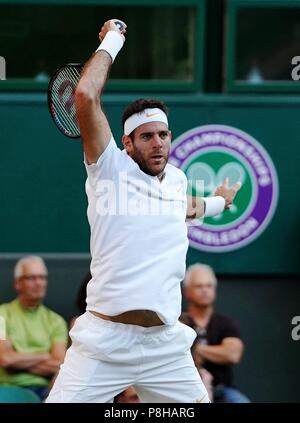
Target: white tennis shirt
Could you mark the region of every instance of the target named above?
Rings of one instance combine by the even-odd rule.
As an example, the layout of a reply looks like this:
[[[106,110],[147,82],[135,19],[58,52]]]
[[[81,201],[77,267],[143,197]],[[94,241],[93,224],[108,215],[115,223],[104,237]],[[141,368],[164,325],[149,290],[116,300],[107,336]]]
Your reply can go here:
[[[182,171],[169,164],[165,167],[165,175],[162,181],[143,172],[138,165],[125,151],[120,151],[113,138],[96,163],[89,165],[85,164],[87,172],[86,191],[88,198],[88,218],[91,230],[90,246],[92,259],[91,266],[92,279],[87,286],[87,310],[93,310],[111,316],[132,310],[151,310],[157,313],[163,322],[171,325],[176,322],[181,312],[181,297],[180,282],[184,279],[186,254],[188,246],[186,219],[186,199],[187,179]]]

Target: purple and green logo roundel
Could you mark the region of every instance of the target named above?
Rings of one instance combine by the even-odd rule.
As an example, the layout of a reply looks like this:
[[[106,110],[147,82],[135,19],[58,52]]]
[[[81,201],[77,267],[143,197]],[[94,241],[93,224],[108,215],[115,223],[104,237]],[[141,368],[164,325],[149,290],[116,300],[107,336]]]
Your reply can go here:
[[[216,187],[222,183],[225,177],[229,178],[230,187],[238,181],[242,181],[242,186],[230,209],[215,217],[205,218],[204,223],[190,225],[188,233],[191,246],[200,250],[210,252],[222,252],[236,250],[250,243],[259,236],[270,222],[276,208],[278,197],[278,180],[274,165],[269,155],[259,142],[248,134],[233,127],[221,125],[208,125],[195,128],[183,134],[172,143],[169,162],[184,171],[188,179],[192,184],[192,191],[193,195],[207,196],[214,195]],[[197,191],[200,181],[205,193]]]

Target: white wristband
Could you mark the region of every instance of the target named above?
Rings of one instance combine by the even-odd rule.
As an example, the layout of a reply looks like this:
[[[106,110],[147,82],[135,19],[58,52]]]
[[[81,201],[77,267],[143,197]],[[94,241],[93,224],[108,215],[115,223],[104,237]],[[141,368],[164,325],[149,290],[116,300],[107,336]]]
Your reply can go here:
[[[121,49],[123,46],[124,42],[121,34],[116,31],[110,30],[112,31],[108,31],[104,38],[99,46],[96,51],[97,52],[100,50],[104,50],[110,55],[112,59],[112,63],[113,63],[118,53]]]
[[[224,211],[225,205],[225,200],[223,197],[219,196],[216,196],[212,197],[208,197],[204,198],[205,204],[206,205],[205,210],[204,216],[207,217],[211,217],[215,216],[219,214]]]

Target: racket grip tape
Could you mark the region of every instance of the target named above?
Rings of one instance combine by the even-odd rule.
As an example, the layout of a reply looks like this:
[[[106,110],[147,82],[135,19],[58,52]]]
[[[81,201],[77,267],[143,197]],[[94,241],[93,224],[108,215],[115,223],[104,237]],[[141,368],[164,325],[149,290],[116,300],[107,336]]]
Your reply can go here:
[[[117,20],[114,21],[115,24],[118,28],[121,33],[122,33],[122,32],[125,28],[123,23],[121,21]]]

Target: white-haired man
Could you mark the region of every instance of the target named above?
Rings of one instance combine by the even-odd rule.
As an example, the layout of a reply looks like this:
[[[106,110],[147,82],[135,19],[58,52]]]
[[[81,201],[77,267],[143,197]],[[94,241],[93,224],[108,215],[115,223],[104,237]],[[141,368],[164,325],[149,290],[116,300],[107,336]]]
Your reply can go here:
[[[14,271],[14,285],[18,295],[12,302],[0,305],[0,316],[4,319],[5,327],[5,339],[0,341],[0,384],[18,386],[33,390],[43,400],[48,394],[49,381],[57,372],[65,354],[67,343],[67,325],[63,318],[42,304],[46,295],[48,272],[45,264],[42,258],[38,256],[27,256],[17,262]]]
[[[180,320],[195,330],[197,334],[197,336],[192,347],[192,354],[200,374],[204,371],[203,377],[212,382],[212,394],[214,402],[249,402],[248,398],[239,391],[237,389],[234,384],[232,366],[238,363],[241,359],[244,347],[241,337],[238,323],[229,317],[219,314],[214,311],[214,304],[216,297],[217,279],[213,270],[210,266],[203,264],[194,264],[188,268],[186,274],[184,282],[184,291],[187,302],[188,308],[186,313],[182,313]]]
[[[47,402],[112,402],[114,397],[131,385],[135,388],[142,402],[209,402],[207,393],[194,365],[190,352],[190,347],[195,335],[194,331],[178,322],[181,305],[180,282],[184,276],[186,251],[188,246],[186,219],[187,215],[194,217],[203,215],[205,207],[207,215],[218,214],[231,203],[240,185],[229,188],[226,183],[217,190],[218,196],[205,203],[202,199],[186,199],[187,180],[183,172],[167,163],[171,140],[166,107],[162,102],[153,100],[138,100],[127,107],[123,115],[124,135],[122,139],[124,150],[117,148],[109,124],[99,101],[112,63],[125,40],[125,29],[122,34],[111,19],[103,25],[100,34],[102,42],[85,67],[76,90],[76,107],[85,156],[85,164],[88,176],[86,187],[89,202],[88,217],[91,228],[91,270],[92,278],[87,287],[87,312],[78,318],[70,333],[72,343],[54,386],[48,398]]]

